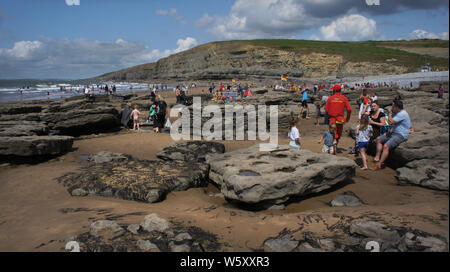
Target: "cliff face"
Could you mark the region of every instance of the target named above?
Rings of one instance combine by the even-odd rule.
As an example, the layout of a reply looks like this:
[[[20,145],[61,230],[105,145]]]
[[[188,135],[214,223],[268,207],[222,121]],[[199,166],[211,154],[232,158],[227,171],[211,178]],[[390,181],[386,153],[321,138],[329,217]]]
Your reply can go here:
[[[372,75],[404,73],[408,68],[391,63],[349,62],[342,55],[307,52],[301,52],[254,45],[243,42],[234,41],[205,44],[184,52],[162,59],[157,62],[137,66],[101,76],[95,79],[120,81],[131,80],[164,80],[171,79],[210,80],[238,78],[239,79],[277,77],[284,75],[291,77],[312,77]]]

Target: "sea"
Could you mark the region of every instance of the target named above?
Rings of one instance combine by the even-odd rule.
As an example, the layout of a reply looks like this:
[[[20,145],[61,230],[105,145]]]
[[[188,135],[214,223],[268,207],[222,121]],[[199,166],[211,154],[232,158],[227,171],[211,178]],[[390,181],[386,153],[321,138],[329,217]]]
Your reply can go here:
[[[133,89],[136,93],[149,91],[150,84],[154,88],[158,85],[159,89],[167,88],[167,89],[172,90],[173,86],[168,84],[155,84],[141,83],[119,82],[107,82],[80,80],[60,80],[44,79],[40,80],[34,79],[21,79],[19,80],[0,80],[0,102],[19,101],[36,100],[65,98],[84,94],[84,88],[87,84],[90,90],[93,85],[95,94],[103,94],[104,92],[101,88],[107,85],[110,89],[114,84],[116,87],[116,93],[122,93],[129,92]]]

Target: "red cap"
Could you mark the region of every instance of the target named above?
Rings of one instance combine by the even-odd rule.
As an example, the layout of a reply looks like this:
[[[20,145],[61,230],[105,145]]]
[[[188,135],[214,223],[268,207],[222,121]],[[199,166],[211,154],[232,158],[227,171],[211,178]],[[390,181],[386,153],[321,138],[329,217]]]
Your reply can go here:
[[[339,85],[334,85],[331,89],[336,91],[340,91],[341,90],[341,86]]]

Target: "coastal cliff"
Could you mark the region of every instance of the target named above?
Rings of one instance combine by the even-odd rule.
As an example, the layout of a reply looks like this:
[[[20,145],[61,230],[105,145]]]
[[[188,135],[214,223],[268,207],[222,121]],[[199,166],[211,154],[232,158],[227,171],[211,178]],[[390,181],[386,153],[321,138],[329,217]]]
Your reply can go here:
[[[136,66],[126,69],[102,75],[94,79],[103,80],[126,81],[134,80],[138,81],[153,80],[185,80],[202,80],[264,78],[278,77],[282,74],[292,78],[307,78],[335,76],[353,76],[395,74],[414,72],[427,63],[432,63],[434,69],[448,69],[448,59],[407,52],[396,48],[392,48],[392,42],[330,42],[287,40],[253,40],[251,41],[232,41],[208,43],[180,53],[161,59],[156,62]],[[443,47],[436,41],[424,41],[420,43],[404,42],[400,45]]]

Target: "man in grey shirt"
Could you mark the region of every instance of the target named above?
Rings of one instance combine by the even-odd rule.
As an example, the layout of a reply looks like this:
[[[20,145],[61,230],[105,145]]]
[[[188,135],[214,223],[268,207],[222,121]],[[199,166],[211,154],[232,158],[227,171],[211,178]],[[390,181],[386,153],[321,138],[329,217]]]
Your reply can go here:
[[[408,140],[409,135],[411,127],[411,121],[409,115],[403,108],[403,102],[399,100],[394,100],[392,105],[392,109],[389,110],[388,123],[394,127],[391,131],[382,135],[377,138],[377,152],[374,161],[379,163],[373,168],[374,171],[381,169],[382,165],[388,157],[391,150],[392,150],[402,143]]]

